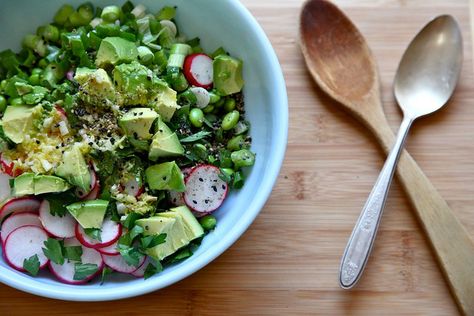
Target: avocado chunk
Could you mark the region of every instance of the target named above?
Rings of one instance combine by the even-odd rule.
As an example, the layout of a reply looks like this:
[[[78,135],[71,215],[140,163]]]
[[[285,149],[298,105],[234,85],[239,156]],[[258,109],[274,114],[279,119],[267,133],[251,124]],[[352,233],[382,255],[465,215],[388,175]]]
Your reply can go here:
[[[137,60],[138,52],[135,43],[118,37],[107,37],[102,40],[98,50],[95,62],[97,66],[102,68],[111,65],[116,65],[122,63],[128,63]]]
[[[160,213],[160,216],[170,217],[175,218],[180,217],[184,225],[184,229],[189,240],[193,240],[200,237],[204,235],[204,231],[202,227],[196,218],[192,213],[187,206],[180,206],[178,207],[172,208],[167,212]]]
[[[179,140],[175,132],[168,136],[162,137],[161,133],[156,133],[153,137],[149,150],[149,154],[148,156],[150,160],[155,161],[161,157],[166,157],[179,156],[184,154],[184,149]]]
[[[25,135],[27,135],[33,130],[34,126],[34,121],[40,114],[42,110],[41,105],[34,106],[18,105],[13,106],[8,106],[5,111],[4,115],[1,121],[1,125],[6,136],[12,141],[17,144],[24,142]]]
[[[78,222],[83,228],[101,228],[107,207],[109,202],[105,200],[101,200],[91,200],[78,202],[71,204],[66,207],[69,212]]]
[[[161,260],[174,253],[181,248],[189,244],[193,240],[202,236],[204,232],[199,224],[189,210],[184,210],[180,211],[168,211],[149,218],[140,219],[136,221],[136,224],[144,228],[144,235],[156,235],[164,233],[167,234],[166,241],[163,243],[147,250],[147,254],[156,259],[157,260]]]
[[[18,196],[29,195],[34,194],[34,180],[35,174],[33,173],[24,173],[14,178],[13,187],[13,195]]]
[[[98,69],[78,68],[74,77],[75,80],[79,83],[81,87],[80,91],[79,96],[83,101],[97,105],[102,105],[104,100],[108,100],[112,102],[116,101],[116,93],[115,88],[110,78],[105,70],[100,68]]]
[[[119,123],[122,128],[128,136],[133,136],[133,137],[146,140],[151,138],[153,136],[150,132],[153,123],[159,116],[155,111],[149,108],[133,108],[122,116]]]
[[[155,80],[155,78],[152,71],[146,67],[135,61],[128,64],[122,64],[115,67],[113,71],[113,78],[120,96],[120,102],[125,105],[134,105],[147,104],[149,100],[149,95]]]
[[[180,108],[177,102],[177,95],[176,91],[165,85],[161,85],[155,95],[151,97],[150,107],[154,108],[165,122],[169,122],[173,116],[176,110]]]
[[[145,172],[146,181],[152,190],[171,190],[181,192],[185,191],[184,177],[180,169],[174,161],[170,162],[167,162],[151,166],[146,169]]]
[[[36,175],[33,182],[34,186],[34,194],[37,195],[47,193],[58,193],[66,191],[72,187],[62,178],[50,175]]]
[[[239,92],[240,92],[243,86],[244,82],[242,76],[242,67],[243,63],[239,60],[234,58],[227,55],[218,55],[213,62],[213,80],[214,86],[221,96],[224,96]]]
[[[86,192],[90,191],[91,185],[91,178],[88,166],[82,154],[78,145],[74,145],[63,153],[62,162],[57,168],[55,174],[65,179],[71,184],[80,188]]]

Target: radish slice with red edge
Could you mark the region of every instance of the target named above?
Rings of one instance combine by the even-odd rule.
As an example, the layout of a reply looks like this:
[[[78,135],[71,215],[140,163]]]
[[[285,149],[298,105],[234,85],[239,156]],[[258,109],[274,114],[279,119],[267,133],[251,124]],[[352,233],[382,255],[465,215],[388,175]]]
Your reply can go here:
[[[201,87],[207,89],[211,89],[213,82],[213,61],[210,57],[205,54],[201,53],[194,54],[188,55],[185,59],[183,67],[183,73],[188,81],[194,86]]]
[[[67,212],[62,216],[52,215],[50,211],[50,203],[46,200],[42,201],[39,210],[39,216],[40,220],[43,225],[44,229],[50,234],[56,237],[61,238],[69,238],[75,236],[75,230],[76,220]]]
[[[104,219],[101,229],[101,241],[92,238],[87,235],[82,227],[77,222],[75,232],[76,237],[84,246],[92,248],[100,248],[109,246],[119,239],[122,233],[122,227],[120,224],[113,221],[109,219]]]
[[[100,185],[98,182],[97,184],[93,190],[87,195],[82,199],[84,200],[94,200],[98,198],[100,191]]]
[[[23,264],[24,260],[36,255],[39,257],[40,268],[44,267],[48,262],[48,258],[44,254],[42,250],[44,243],[48,238],[48,234],[40,227],[32,225],[27,225],[19,227],[10,233],[7,238],[4,245],[4,253],[7,263],[19,271],[25,271]]]
[[[146,258],[142,264],[134,271],[130,273],[132,275],[138,278],[140,278],[144,277],[144,274],[147,267],[150,262],[150,261],[149,257],[146,257]]]
[[[127,273],[131,273],[135,271],[142,265],[145,260],[145,256],[142,256],[139,262],[138,266],[129,265],[121,255],[110,256],[108,255],[102,255],[105,264],[114,270],[118,272]]]
[[[75,190],[75,194],[78,198],[83,199],[85,199],[88,195],[94,191],[99,184],[98,178],[94,169],[91,165],[89,169],[91,179],[90,190],[86,192],[85,192],[80,188],[76,188]]]
[[[82,246],[82,253],[81,260],[82,264],[94,264],[98,266],[98,270],[94,273],[82,280],[74,280],[75,268],[76,261],[65,260],[64,264],[60,265],[50,261],[49,265],[50,271],[55,275],[57,279],[64,283],[77,285],[86,283],[97,275],[101,272],[104,266],[104,262],[100,253],[94,249],[89,248],[85,247],[75,238],[69,238],[64,240],[64,245],[68,247],[73,246]]]
[[[120,254],[118,250],[117,251],[118,243],[118,239],[117,241],[110,245],[105,247],[99,248],[96,249],[102,254],[111,256],[115,256]]]
[[[34,226],[43,227],[40,220],[38,214],[27,212],[29,213],[20,213],[14,214],[6,219],[3,223],[1,227],[1,238],[2,242],[5,242],[9,234],[16,229],[23,226]]]
[[[0,201],[2,201],[6,199],[11,196],[11,192],[10,181],[12,178],[9,174],[4,173],[0,173]]]
[[[144,192],[144,187],[140,185],[136,179],[134,178],[132,178],[126,182],[123,186],[123,192],[127,194],[132,196],[137,197],[140,195]]]
[[[190,208],[197,214],[203,213],[207,214],[215,210],[223,203],[228,191],[228,184],[220,178],[220,169],[212,165],[200,165],[193,168],[189,176],[185,179],[186,189],[184,193],[184,198],[186,205]]]
[[[8,215],[14,212],[16,213],[25,212],[33,212],[37,213],[39,209],[40,205],[40,201],[34,198],[28,197],[22,197],[18,198],[13,198],[6,202],[0,209],[0,222]]]

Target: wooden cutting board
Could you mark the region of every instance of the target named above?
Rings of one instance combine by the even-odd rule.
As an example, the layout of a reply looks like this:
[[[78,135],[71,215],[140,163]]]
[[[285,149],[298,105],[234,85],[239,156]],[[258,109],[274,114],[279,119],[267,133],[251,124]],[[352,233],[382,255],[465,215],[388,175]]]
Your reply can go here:
[[[268,203],[249,230],[237,243],[211,264],[192,276],[166,289],[136,298],[107,303],[72,303],[41,298],[0,285],[0,315],[77,315],[81,314],[120,315],[233,315],[242,314],[265,315],[455,315],[459,313],[427,242],[399,184],[395,181],[390,194],[374,251],[359,286],[353,291],[341,291],[337,282],[339,261],[348,237],[385,158],[370,134],[326,97],[314,86],[305,68],[298,44],[298,19],[302,0],[243,0],[244,5],[250,10],[265,30],[276,50],[284,72],[289,96],[290,126],[287,155],[279,180]],[[365,35],[378,61],[381,77],[385,109],[393,130],[397,130],[401,117],[392,94],[392,82],[399,59],[410,40],[429,19],[440,14],[452,14],[460,22],[465,42],[465,63],[459,86],[450,104],[441,111],[416,123],[408,139],[407,148],[474,237],[474,103],[473,74],[469,0],[446,1],[398,0],[338,0],[337,2]]]

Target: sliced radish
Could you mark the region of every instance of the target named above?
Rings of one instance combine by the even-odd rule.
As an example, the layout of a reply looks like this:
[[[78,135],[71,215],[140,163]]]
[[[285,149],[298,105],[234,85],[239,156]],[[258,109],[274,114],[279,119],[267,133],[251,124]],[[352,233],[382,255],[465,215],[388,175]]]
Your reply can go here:
[[[4,244],[5,258],[8,263],[14,268],[21,271],[25,271],[23,264],[24,260],[36,255],[37,255],[40,263],[40,268],[44,267],[48,262],[48,258],[44,254],[42,250],[44,243],[48,238],[47,233],[40,227],[32,225],[27,225],[19,227],[11,232],[8,236]]]
[[[97,248],[97,249],[100,253],[105,255],[114,256],[119,255],[119,251],[117,249],[118,244],[118,240],[112,244],[108,246],[100,248]]]
[[[82,253],[81,260],[82,264],[96,264],[98,268],[97,272],[93,274],[82,280],[74,280],[75,268],[76,261],[71,261],[65,260],[64,264],[60,265],[50,261],[49,267],[51,272],[61,281],[68,284],[83,284],[90,280],[100,273],[104,266],[104,262],[100,253],[93,249],[85,247],[75,238],[64,239],[64,246],[82,246]]]
[[[199,165],[193,169],[185,181],[186,185],[186,190],[184,193],[184,199],[187,206],[197,213],[209,213],[217,209],[223,202],[227,194],[228,188],[227,183],[220,179],[220,169],[212,165]]]
[[[201,87],[193,87],[189,89],[194,95],[196,98],[196,107],[201,108],[201,109],[206,107],[209,103],[210,102],[210,98],[209,94],[207,90]]]
[[[123,192],[129,195],[131,195],[135,197],[137,197],[143,193],[144,192],[144,188],[143,185],[140,185],[137,180],[136,178],[133,178],[129,180],[123,185]]]
[[[169,191],[170,199],[171,203],[176,206],[186,205],[185,204],[184,197],[184,193],[182,192],[173,191]],[[188,167],[181,170],[183,176],[185,180],[189,175],[194,167]]]
[[[63,238],[69,238],[75,236],[75,227],[76,221],[68,212],[63,217],[52,215],[50,211],[50,205],[47,200],[43,200],[40,206],[39,211],[39,217],[42,224],[45,230],[52,235],[56,237]]]
[[[102,255],[105,264],[114,270],[118,272],[127,273],[131,273],[135,271],[142,265],[145,260],[145,257],[143,256],[140,261],[138,266],[129,265],[124,259],[121,255],[116,255],[112,256],[106,255]]]
[[[88,195],[94,191],[99,184],[98,178],[95,171],[93,167],[91,166],[89,169],[91,179],[90,190],[86,192],[79,188],[76,188],[75,191],[76,196],[81,199],[85,199]]]
[[[213,83],[213,61],[210,57],[205,54],[201,53],[193,54],[187,56],[184,62],[183,68],[183,72],[186,78],[191,84],[195,86],[200,87],[207,89],[211,88]]]
[[[2,201],[6,199],[11,196],[11,192],[10,181],[12,178],[9,174],[4,173],[0,173],[0,201]]]
[[[82,199],[85,200],[94,200],[98,198],[100,191],[100,185],[98,182],[97,184],[93,190]]]
[[[25,212],[33,212],[37,213],[39,209],[40,205],[40,201],[34,198],[28,197],[22,197],[18,198],[13,198],[6,202],[0,209],[0,222],[8,215],[14,212],[16,213]]]
[[[132,275],[138,278],[140,278],[144,277],[144,274],[147,267],[150,261],[149,257],[146,257],[146,258],[142,264],[134,271],[130,273]]]
[[[2,242],[5,242],[9,234],[16,229],[20,227],[28,225],[33,226],[43,227],[39,219],[38,214],[27,212],[29,213],[22,213],[14,214],[6,219],[3,223],[1,227],[1,238]]]
[[[109,246],[115,242],[120,237],[122,232],[122,228],[120,224],[113,221],[109,219],[104,219],[101,230],[101,241],[93,239],[87,235],[82,227],[78,223],[76,224],[75,233],[76,237],[84,246],[92,248],[100,248]]]

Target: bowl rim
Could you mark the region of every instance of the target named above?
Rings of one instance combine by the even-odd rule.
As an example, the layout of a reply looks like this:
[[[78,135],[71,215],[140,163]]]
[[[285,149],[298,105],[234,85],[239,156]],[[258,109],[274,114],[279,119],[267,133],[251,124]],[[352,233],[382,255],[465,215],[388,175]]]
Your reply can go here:
[[[272,144],[272,164],[267,165],[267,177],[259,188],[259,195],[254,197],[253,202],[239,221],[227,235],[214,246],[206,251],[206,256],[197,256],[192,265],[183,266],[172,275],[164,275],[160,278],[150,279],[139,286],[121,287],[106,288],[98,294],[94,291],[88,293],[87,288],[71,287],[72,291],[64,291],[60,288],[40,287],[37,282],[27,282],[23,280],[24,276],[19,276],[14,273],[0,273],[0,281],[8,286],[36,295],[49,298],[72,301],[108,301],[134,297],[158,290],[180,281],[201,269],[219,256],[240,238],[252,223],[260,212],[270,195],[278,177],[284,159],[288,136],[288,99],[282,70],[276,54],[268,38],[259,24],[246,7],[237,0],[227,0],[236,12],[251,26],[259,40],[270,64],[275,86],[279,88],[271,92],[275,94],[275,100],[279,100],[274,105],[278,114],[277,123],[278,128],[273,131],[274,139],[280,140]],[[0,272],[6,268],[0,266]]]

